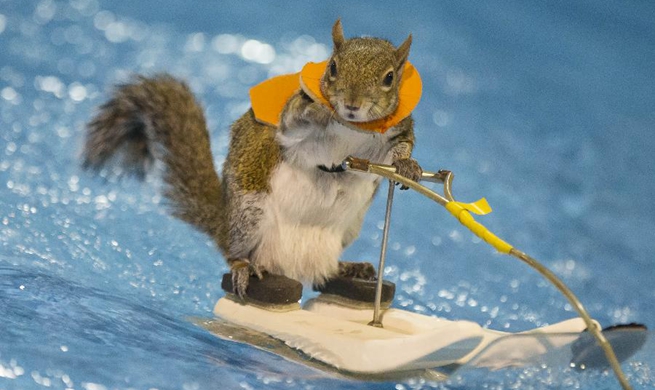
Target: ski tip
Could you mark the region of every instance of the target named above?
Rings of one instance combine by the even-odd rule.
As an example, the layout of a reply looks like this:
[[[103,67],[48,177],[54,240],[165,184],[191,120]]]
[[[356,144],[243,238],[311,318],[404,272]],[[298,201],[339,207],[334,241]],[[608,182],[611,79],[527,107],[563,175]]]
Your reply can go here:
[[[622,362],[628,359],[641,349],[646,342],[648,337],[648,330],[646,325],[635,323],[610,326],[602,330],[603,334],[611,345],[615,353],[618,360]],[[571,367],[580,371],[587,369],[605,369],[611,367],[602,348],[598,344],[596,340],[586,329],[573,344],[571,348],[573,355],[571,362]]]

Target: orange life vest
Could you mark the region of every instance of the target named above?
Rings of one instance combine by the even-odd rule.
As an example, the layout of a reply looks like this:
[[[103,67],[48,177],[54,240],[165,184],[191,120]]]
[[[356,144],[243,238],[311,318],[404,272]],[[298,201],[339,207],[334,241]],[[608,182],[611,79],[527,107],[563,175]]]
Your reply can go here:
[[[333,110],[332,106],[323,95],[320,88],[320,81],[326,69],[327,61],[317,63],[308,62],[299,73],[276,76],[255,86],[250,89],[251,104],[256,118],[260,122],[274,126],[279,127],[280,115],[288,99],[301,88],[314,100],[320,102]],[[400,85],[398,109],[386,117],[368,122],[349,122],[353,125],[364,130],[383,133],[409,116],[420,100],[422,89],[422,84],[419,73],[408,61],[404,69]]]

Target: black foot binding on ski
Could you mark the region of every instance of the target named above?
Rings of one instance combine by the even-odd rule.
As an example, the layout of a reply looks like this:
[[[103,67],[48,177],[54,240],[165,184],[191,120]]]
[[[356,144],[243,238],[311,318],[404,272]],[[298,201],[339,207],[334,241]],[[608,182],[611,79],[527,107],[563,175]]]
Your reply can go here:
[[[223,275],[221,286],[224,291],[229,294],[228,296],[236,301],[255,305],[269,310],[284,311],[299,307],[298,302],[302,295],[302,284],[295,280],[284,276],[267,273],[264,273],[264,277],[260,279],[256,276],[251,276],[248,285],[246,292],[246,296],[242,299],[234,295],[234,290],[231,272]]]
[[[377,281],[346,277],[339,276],[328,281],[321,286],[313,286],[313,289],[322,293],[321,297],[322,299],[350,306],[363,307],[373,307],[375,300]],[[388,308],[393,300],[395,292],[395,284],[388,281],[383,281],[381,300],[381,307]]]
[[[647,340],[648,331],[645,325],[633,323],[632,324],[616,325],[603,329],[602,333],[611,345],[619,362],[623,362],[640,350]],[[610,367],[603,350],[598,344],[596,340],[586,329],[573,344],[571,348],[573,355],[571,362],[571,366],[577,370],[594,369],[605,369]]]

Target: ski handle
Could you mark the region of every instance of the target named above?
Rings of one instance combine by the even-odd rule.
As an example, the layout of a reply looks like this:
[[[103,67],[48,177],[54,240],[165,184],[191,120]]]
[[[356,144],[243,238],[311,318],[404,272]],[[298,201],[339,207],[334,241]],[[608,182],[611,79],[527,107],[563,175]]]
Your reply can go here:
[[[603,350],[623,390],[633,389],[627,380],[611,345],[602,333],[601,329],[591,317],[575,294],[551,271],[536,260],[525,253],[515,248],[495,235],[483,225],[474,220],[471,212],[482,215],[492,211],[484,199],[473,203],[463,203],[455,201],[452,191],[453,172],[442,170],[435,173],[431,172],[423,172],[421,181],[430,181],[444,184],[444,192],[443,196],[416,182],[396,173],[396,168],[392,166],[372,163],[367,160],[348,156],[342,163],[342,168],[347,171],[371,173],[388,179],[392,182],[399,183],[418,192],[446,208],[462,224],[483,240],[500,252],[517,258],[536,270],[559,290],[564,295],[586,324],[588,330],[596,339]]]

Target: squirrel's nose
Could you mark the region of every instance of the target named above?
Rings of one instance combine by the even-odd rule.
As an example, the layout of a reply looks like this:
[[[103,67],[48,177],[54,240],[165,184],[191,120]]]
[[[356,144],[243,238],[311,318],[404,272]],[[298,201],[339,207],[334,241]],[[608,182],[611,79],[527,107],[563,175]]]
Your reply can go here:
[[[350,111],[357,111],[361,108],[358,106],[356,106],[345,104],[345,108]]]

